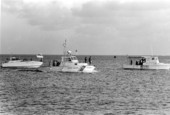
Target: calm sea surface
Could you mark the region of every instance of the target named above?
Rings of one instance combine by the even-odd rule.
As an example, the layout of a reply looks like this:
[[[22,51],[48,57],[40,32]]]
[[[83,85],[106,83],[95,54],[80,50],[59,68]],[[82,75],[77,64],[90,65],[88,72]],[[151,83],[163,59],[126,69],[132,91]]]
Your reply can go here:
[[[121,65],[127,61],[125,56],[117,56],[115,59],[114,56],[92,56],[92,62],[96,67],[99,72],[93,74],[73,73],[49,72],[24,71],[12,69],[0,69],[0,115],[170,115],[170,70],[148,70],[150,71],[144,70],[145,71],[137,70],[123,70]],[[54,56],[46,55],[44,58],[44,66],[48,66],[50,60],[56,58],[60,61],[60,56]],[[159,56],[160,62],[170,63],[170,57],[166,56]],[[24,60],[24,58],[36,60],[36,57],[32,55],[17,55]],[[10,56],[0,55],[0,63]],[[82,62],[85,56],[78,56],[79,60]]]

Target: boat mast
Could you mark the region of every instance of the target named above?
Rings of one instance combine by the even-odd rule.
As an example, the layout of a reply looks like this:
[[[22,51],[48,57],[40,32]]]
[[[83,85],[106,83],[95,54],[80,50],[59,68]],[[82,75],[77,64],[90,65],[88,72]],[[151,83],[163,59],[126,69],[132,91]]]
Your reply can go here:
[[[154,54],[153,47],[151,43],[151,56],[155,55]]]
[[[75,53],[76,56],[78,52],[76,48]]]
[[[65,63],[66,54],[67,50],[66,52],[67,48],[66,50],[67,42],[67,41],[66,39],[64,43],[63,44],[63,48],[64,46],[63,50],[63,54],[64,56],[62,58],[62,62],[63,64],[62,65],[64,69]]]

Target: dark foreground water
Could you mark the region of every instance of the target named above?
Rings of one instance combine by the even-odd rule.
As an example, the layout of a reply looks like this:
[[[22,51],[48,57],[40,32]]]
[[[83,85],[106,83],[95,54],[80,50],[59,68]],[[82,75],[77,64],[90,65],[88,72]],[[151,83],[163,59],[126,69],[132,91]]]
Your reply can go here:
[[[122,70],[122,64],[126,62],[126,58],[118,55],[116,59],[114,56],[92,56],[92,60],[94,65],[96,65],[97,69],[100,72],[93,74],[70,73],[48,72],[24,71],[18,70],[4,69],[0,69],[0,115],[170,115],[170,70],[143,71],[137,70]],[[49,61],[55,58],[55,56],[45,56],[44,62],[46,67]],[[170,57],[159,57],[161,62],[170,63]],[[19,56],[22,58],[27,57],[35,59],[34,56]],[[1,56],[1,62],[4,61],[7,56]],[[79,56],[79,60],[83,60],[84,56]]]

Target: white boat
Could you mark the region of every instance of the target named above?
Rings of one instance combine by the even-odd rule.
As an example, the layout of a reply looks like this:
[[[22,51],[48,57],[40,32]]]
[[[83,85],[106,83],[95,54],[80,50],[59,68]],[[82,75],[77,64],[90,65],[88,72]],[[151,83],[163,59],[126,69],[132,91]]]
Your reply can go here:
[[[76,56],[72,55],[69,55],[68,53],[68,55],[61,57],[61,62],[54,60],[53,59],[52,66],[50,68],[51,71],[55,71],[68,72],[77,72],[88,73],[92,73],[96,72],[95,67],[94,65],[91,65],[87,63],[79,63],[79,62]]]
[[[44,62],[36,61],[27,61],[21,60],[15,57],[10,57],[10,60],[4,63],[2,63],[2,68],[12,68],[27,69],[35,69],[40,67],[43,63]]]
[[[130,69],[134,70],[132,69],[147,70],[155,70],[164,69],[168,69],[166,70],[170,69],[170,64],[162,63],[160,63],[158,57],[150,56],[140,56],[134,57],[136,56],[132,57],[133,56],[129,57],[128,56],[128,60],[129,64],[123,64],[123,68],[126,69]]]
[[[60,62],[56,60],[53,60],[53,62],[51,62],[52,66],[51,64],[50,71],[54,71],[67,72],[76,72],[87,73],[91,73],[98,72],[95,70],[95,66],[87,63],[80,63],[76,56],[71,54],[73,53],[70,51],[66,51],[66,40],[63,46],[64,46],[64,56],[61,57],[61,61]]]
[[[42,59],[43,59],[43,55],[41,54],[37,54],[36,57]]]

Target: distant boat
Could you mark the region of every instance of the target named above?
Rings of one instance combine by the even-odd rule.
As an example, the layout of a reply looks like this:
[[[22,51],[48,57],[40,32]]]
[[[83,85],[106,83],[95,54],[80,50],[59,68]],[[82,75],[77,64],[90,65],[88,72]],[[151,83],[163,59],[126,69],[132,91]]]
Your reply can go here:
[[[130,69],[134,70],[132,69],[147,70],[153,70],[166,69],[170,69],[170,64],[160,63],[158,57],[150,56],[129,56],[128,58],[129,64],[123,64],[123,69]]]
[[[43,55],[41,54],[37,54],[36,57],[39,58],[43,58]]]
[[[15,57],[10,57],[9,61],[8,61],[4,63],[2,63],[1,67],[4,68],[11,68],[26,69],[35,69],[40,67],[43,63],[44,62],[36,61],[27,61],[21,60]]]

